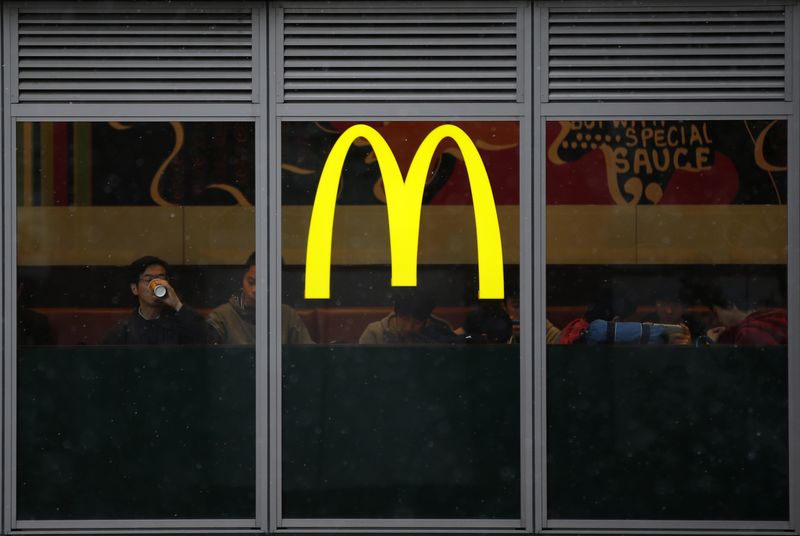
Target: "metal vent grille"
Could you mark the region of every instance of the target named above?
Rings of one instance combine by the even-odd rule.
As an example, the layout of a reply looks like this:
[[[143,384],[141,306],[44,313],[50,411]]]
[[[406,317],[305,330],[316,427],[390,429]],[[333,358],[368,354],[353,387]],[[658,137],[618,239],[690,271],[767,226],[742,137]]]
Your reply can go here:
[[[517,7],[500,7],[490,4],[485,8],[443,9],[416,7],[391,9],[371,6],[360,10],[331,7],[321,10],[284,9],[282,26],[283,66],[280,89],[284,101],[516,101],[522,98],[520,69],[521,41],[520,14]]]
[[[783,6],[769,8],[729,9],[656,8],[633,10],[551,8],[548,13],[548,95],[550,100],[695,100],[740,99],[783,100],[785,96],[786,17]]]
[[[250,9],[194,10],[177,12],[136,8],[108,11],[56,9],[44,11],[22,7],[17,14],[18,78],[18,102],[117,102],[140,101],[168,102],[207,101],[253,101],[253,17]]]

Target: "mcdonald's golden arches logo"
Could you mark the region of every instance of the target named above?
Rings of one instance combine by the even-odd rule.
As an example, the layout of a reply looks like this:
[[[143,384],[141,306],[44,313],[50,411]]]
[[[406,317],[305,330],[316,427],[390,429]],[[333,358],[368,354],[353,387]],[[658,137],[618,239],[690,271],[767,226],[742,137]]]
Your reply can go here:
[[[372,147],[380,170],[386,195],[392,272],[391,286],[416,286],[419,233],[422,202],[427,172],[435,150],[441,141],[449,137],[458,145],[467,169],[474,212],[477,240],[480,299],[502,299],[504,295],[502,244],[497,214],[490,182],[483,162],[475,145],[465,132],[455,125],[447,124],[437,127],[427,135],[417,150],[404,180],[395,157],[387,143],[378,131],[366,124],[357,124],[344,131],[334,145],[323,168],[311,215],[306,254],[305,297],[309,299],[326,299],[330,297],[330,272],[333,225],[339,182],[345,159],[351,145],[359,138],[365,138]]]

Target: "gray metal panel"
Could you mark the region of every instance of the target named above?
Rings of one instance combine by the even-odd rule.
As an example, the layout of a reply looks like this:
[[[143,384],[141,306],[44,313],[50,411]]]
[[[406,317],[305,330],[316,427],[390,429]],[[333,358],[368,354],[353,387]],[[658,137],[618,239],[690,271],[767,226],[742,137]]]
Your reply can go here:
[[[660,117],[678,119],[695,119],[702,115],[717,119],[728,118],[732,119],[787,116],[792,113],[791,103],[780,101],[756,101],[744,103],[718,102],[688,102],[605,102],[601,103],[585,102],[559,102],[542,104],[542,115],[552,120],[576,118],[604,118],[615,119]]]
[[[156,520],[128,519],[124,520],[83,520],[79,521],[65,520],[50,520],[16,521],[16,529],[28,531],[33,530],[98,530],[121,529],[133,527],[140,529],[154,529],[191,530],[256,529],[255,521],[247,519],[204,519],[192,520],[188,519],[176,520],[172,519]]]
[[[574,95],[587,100],[581,102],[556,101],[548,103],[546,94],[534,102],[536,125],[540,136],[535,146],[540,173],[544,176],[544,152],[543,127],[547,120],[622,118],[642,119],[663,118],[678,119],[764,117],[789,118],[789,264],[788,269],[790,331],[795,334],[800,328],[800,213],[800,103],[791,88],[799,84],[797,31],[791,22],[800,3],[794,1],[786,7],[786,49],[784,55],[765,57],[761,55],[724,57],[725,66],[750,68],[754,65],[781,66],[786,70],[786,99],[794,102],[784,102],[783,91],[776,91],[769,96],[748,94],[757,100],[744,103],[738,102],[744,93],[688,96],[663,91],[657,96],[666,102],[634,102],[639,95],[602,95],[617,102],[593,102],[584,95]],[[537,463],[542,464],[536,480],[543,495],[535,504],[544,510],[537,513],[537,529],[558,534],[592,534],[607,530],[617,534],[673,534],[678,532],[686,534],[777,534],[796,533],[800,516],[800,438],[800,357],[797,341],[790,341],[789,354],[790,498],[790,522],[717,522],[645,520],[546,520],[546,427],[544,413],[536,412],[541,421],[537,426]],[[651,70],[657,66],[684,68],[681,76],[688,77],[687,64],[701,67],[709,61],[701,55],[690,58],[631,56],[614,59],[585,56],[576,58],[562,57],[556,59],[544,53],[540,65],[546,67],[549,58],[552,68],[591,67],[602,61],[602,67],[628,68],[638,65]],[[580,21],[605,19],[608,23],[628,16],[633,24],[651,19],[655,10],[630,14],[634,6],[618,7],[621,3],[582,3],[583,7],[604,12],[602,17],[592,13]],[[677,6],[686,13],[671,13],[670,19],[684,21],[709,7],[699,8],[678,0],[657,4]],[[540,375],[535,384],[539,391],[534,401],[545,403],[543,378],[546,373],[543,341],[541,358],[537,362],[535,373]],[[732,1],[712,3],[715,9],[742,9],[746,3]],[[543,274],[536,284],[541,296],[545,296],[546,282]],[[534,209],[544,211],[544,186],[541,187],[542,200],[535,204]],[[544,241],[546,228],[534,233],[534,240]],[[548,10],[542,5],[541,21],[547,27]],[[762,12],[750,19],[771,18]],[[542,299],[535,310],[545,310]],[[693,101],[680,101],[680,97],[690,97]],[[539,262],[544,263],[543,250]],[[735,52],[727,47],[723,52]],[[539,41],[544,48],[547,41]]]
[[[608,520],[604,519],[564,520],[560,519],[548,521],[549,528],[570,530],[577,529],[600,530],[644,530],[649,531],[655,528],[664,530],[683,531],[715,531],[719,532],[730,531],[761,531],[777,533],[789,530],[789,523],[784,521],[708,521],[702,520],[680,521],[650,519],[636,520]]]
[[[546,272],[545,249],[546,238],[545,197],[545,158],[544,119],[542,115],[542,107],[546,97],[545,77],[540,74],[547,72],[546,33],[548,11],[539,5],[534,5],[533,12],[534,37],[533,44],[533,71],[538,74],[533,83],[532,110],[533,163],[531,180],[532,218],[530,226],[532,267],[531,296],[532,325],[529,331],[532,335],[532,397],[531,406],[533,414],[533,468],[534,486],[533,503],[534,517],[533,530],[540,534],[547,526],[547,469],[546,458],[547,454],[546,401],[546,350],[543,321],[546,317]]]
[[[785,76],[785,100],[789,101],[793,101],[793,88],[797,87],[793,82],[793,76],[797,68],[796,58],[797,60],[796,45],[798,28],[797,27],[797,11],[796,6],[787,6],[786,11],[786,46],[785,65],[787,66]]]
[[[797,93],[800,86],[800,39],[797,39],[798,24],[800,24],[800,1],[796,1],[789,9],[790,34],[795,36],[791,43],[790,60],[787,65],[791,74],[791,95],[787,90],[787,100],[791,100],[792,114],[789,120],[788,137],[787,143],[788,147],[787,199],[788,211],[788,265],[787,276],[788,282],[789,332],[795,334],[800,333],[800,97]],[[795,336],[789,342],[788,377],[789,392],[788,397],[789,425],[790,527],[796,534],[800,528],[800,343]]]
[[[258,116],[255,123],[256,171],[255,205],[256,209],[256,245],[257,264],[268,267],[272,264],[268,261],[275,258],[269,248],[271,228],[270,218],[273,213],[270,206],[269,184],[271,155],[264,149],[270,142],[268,130],[270,122],[269,109],[272,104],[267,79],[272,58],[269,54],[272,47],[268,47],[269,31],[269,10],[265,4],[254,10],[255,37],[259,49],[254,65],[257,93],[254,100],[259,103],[257,109]],[[256,391],[256,526],[265,531],[269,525],[270,467],[270,408],[269,359],[272,340],[269,329],[272,310],[268,307],[266,315],[257,316],[255,385]],[[257,271],[257,303],[269,304],[271,293],[270,269]]]
[[[223,120],[233,118],[250,118],[257,117],[259,113],[258,107],[252,103],[176,103],[163,103],[128,102],[123,105],[115,103],[31,103],[13,104],[13,115],[18,119],[23,118],[27,120],[71,121],[79,119],[90,121],[107,121],[110,117],[120,121],[141,119],[170,120]]]
[[[280,151],[279,146],[280,134],[278,126],[277,103],[282,102],[281,69],[271,68],[264,72],[269,92],[266,100],[268,111],[266,124],[263,128],[266,132],[266,151],[259,151],[267,154],[267,182],[257,189],[257,203],[261,203],[266,195],[268,213],[257,212],[257,218],[267,218],[266,226],[258,224],[262,233],[257,235],[258,251],[267,252],[267,260],[281,258],[281,244]],[[281,475],[280,471],[281,449],[281,387],[280,362],[281,342],[278,337],[270,337],[267,342],[267,377],[266,392],[268,400],[268,468],[268,487],[262,491],[266,496],[257,503],[263,510],[259,514],[262,528],[273,533],[279,528],[281,510]],[[257,328],[258,333],[280,333],[281,320],[280,311],[282,302],[281,269],[277,262],[269,262],[268,267],[268,314],[266,319],[259,314]],[[278,66],[278,52],[282,26],[282,12],[272,4],[268,6],[267,50],[269,66]],[[257,353],[260,363],[264,362]]]
[[[227,58],[219,59],[194,59],[186,60],[161,58],[157,64],[146,60],[126,60],[123,65],[129,69],[151,68],[151,72],[161,74],[157,69],[173,70],[194,68],[235,69],[239,72],[243,69],[249,68],[251,62]],[[31,77],[27,70],[34,69],[49,69],[62,68],[87,68],[87,62],[83,60],[71,60],[60,58],[44,58],[25,58],[18,62],[20,67],[25,70],[26,77]],[[93,72],[97,73],[97,68],[120,68],[120,59],[110,60],[95,59],[91,65]]]
[[[26,97],[25,102],[62,102],[66,104],[77,102],[149,102],[153,101],[160,102],[170,102],[177,98],[175,93],[167,92],[155,92],[149,91],[141,93],[134,93],[120,92],[115,94],[99,92],[95,94],[80,92],[58,92],[52,91]],[[200,102],[231,101],[239,100],[244,101],[250,101],[250,90],[248,89],[247,95],[240,98],[235,98],[229,95],[227,99],[218,94],[211,91],[200,92],[185,96],[181,100],[185,102],[194,101]]]
[[[287,2],[277,6],[280,18],[278,55],[283,61],[277,82],[280,101],[307,102],[481,101],[518,101],[522,99],[521,24],[522,3],[518,2],[464,3],[455,8],[442,3],[371,4],[368,10],[351,5],[320,3],[295,4]]]
[[[2,385],[0,399],[0,503],[2,507],[0,514],[0,532],[6,533],[9,528],[10,513],[7,508],[7,500],[6,459],[6,428],[7,418],[5,412],[7,405],[7,386],[5,382],[5,363],[7,359],[7,345],[3,344],[0,348],[0,385]],[[7,78],[6,66],[8,62],[5,24],[6,24],[5,10],[0,5],[0,56],[3,66],[0,70],[0,149],[3,161],[7,162],[10,158],[9,148],[6,144],[6,138],[5,134],[8,122],[6,114],[9,107],[7,100],[6,82]],[[0,317],[6,318],[6,312],[10,304],[7,297],[11,288],[6,280],[7,266],[4,261],[0,266],[0,281],[2,281],[2,289],[0,303]],[[0,208],[0,220],[3,224],[3,230],[8,228],[6,203],[1,203]],[[0,341],[6,341],[5,331],[7,323],[3,321],[3,327],[0,327]],[[3,164],[0,168],[0,178],[5,177],[7,164]],[[6,180],[0,180],[3,185],[3,199],[7,199],[5,189]],[[6,254],[4,246],[1,256],[5,260]],[[4,231],[3,241],[7,244],[7,237]]]
[[[327,65],[338,68],[363,69],[373,69],[377,72],[381,69],[387,69],[387,72],[396,72],[390,69],[399,68],[417,67],[420,63],[416,60],[400,58],[402,59],[385,58],[373,59],[364,57],[362,58],[339,58],[328,60]],[[429,58],[425,64],[430,67],[513,67],[517,66],[517,61],[512,59],[505,60],[489,59],[483,58],[466,60],[448,57],[444,59],[437,59]],[[318,64],[317,60],[308,60],[302,57],[297,59],[284,59],[284,66],[295,68],[311,68]]]
[[[432,117],[454,119],[469,117],[475,117],[478,112],[480,117],[504,118],[513,119],[525,115],[525,103],[499,103],[493,102],[481,103],[481,107],[476,107],[474,103],[426,102],[417,103],[413,102],[381,103],[363,102],[358,104],[346,103],[278,103],[276,114],[286,121],[287,116],[297,120],[318,119],[323,117],[327,120],[351,120],[355,117],[361,119],[377,116],[398,120],[430,119]]]
[[[179,7],[151,4],[88,2],[79,4],[15,4],[18,38],[14,43],[14,57],[20,58],[19,85],[13,85],[21,102],[253,102],[256,85],[253,81],[255,49],[252,8],[234,4],[228,9],[216,9],[189,4]]]
[[[333,532],[341,531],[346,532],[354,530],[362,531],[368,529],[372,531],[392,529],[426,529],[426,532],[437,530],[451,532],[457,530],[461,531],[499,532],[504,530],[518,532],[522,528],[519,521],[509,520],[475,519],[462,519],[458,520],[446,519],[346,519],[342,518],[320,519],[282,519],[282,527],[292,529],[327,529]]]
[[[415,43],[411,43],[401,48],[378,49],[366,48],[359,50],[355,58],[370,57],[385,58],[398,57],[407,58],[411,57],[422,58],[426,61],[429,57],[457,58],[474,57],[481,59],[487,57],[501,59],[517,59],[510,51],[509,47],[505,47],[504,54],[500,55],[496,49],[479,47],[455,49],[448,48],[436,49],[420,46]],[[284,57],[290,57],[297,56],[306,58],[310,57],[329,56],[338,58],[348,57],[343,51],[335,48],[297,48],[293,49],[283,49]],[[322,68],[328,67],[327,62],[317,63]]]
[[[638,57],[616,58],[602,58],[602,68],[619,67],[632,67],[636,66],[661,67],[706,66],[708,62],[706,58],[700,57],[688,57],[674,58],[668,57]],[[725,58],[725,64],[729,66],[784,66],[786,62],[783,57],[777,56],[772,57],[755,56],[751,57],[733,57]],[[571,57],[555,58],[550,61],[551,67],[568,67],[572,68],[591,67],[597,67],[600,60],[593,58],[588,59]]]
[[[532,237],[535,229],[533,222],[534,206],[533,193],[535,189],[535,154],[533,150],[535,138],[532,126],[533,108],[530,103],[534,102],[533,69],[535,49],[533,45],[537,36],[534,32],[532,6],[528,5],[520,15],[518,25],[522,30],[519,43],[522,79],[518,101],[526,104],[524,115],[520,118],[519,129],[520,162],[519,225],[519,245],[520,335],[520,422],[521,459],[520,463],[521,477],[521,525],[526,532],[534,531],[534,474],[535,460],[534,447],[536,439],[533,413],[535,332],[533,328],[538,317],[534,311],[533,274],[535,270],[534,266]]]
[[[311,15],[316,23],[329,22],[328,14],[342,12],[338,4],[333,8],[326,3],[325,16],[310,3],[303,6],[287,3],[275,7],[276,34],[279,41],[276,61],[283,61],[284,69],[275,69],[274,76],[278,84],[273,89],[279,97],[271,122],[270,155],[274,155],[271,165],[272,175],[279,178],[280,127],[281,121],[302,120],[433,120],[471,120],[512,119],[520,121],[520,143],[531,144],[530,107],[524,100],[530,98],[531,60],[524,56],[525,49],[531,50],[528,36],[515,35],[512,54],[498,60],[495,51],[470,43],[474,56],[465,58],[459,49],[437,49],[408,47],[384,50],[365,50],[359,56],[346,56],[334,48],[299,48],[281,51],[282,34],[294,13],[309,13],[300,19],[308,22]],[[526,475],[522,480],[522,515],[520,520],[485,520],[463,519],[431,520],[369,519],[282,519],[281,514],[281,424],[272,425],[271,484],[273,513],[269,530],[324,530],[328,532],[378,531],[471,532],[517,532],[532,529],[532,435],[530,423],[531,373],[530,359],[521,353],[520,373],[521,405],[521,465]],[[398,69],[411,68],[401,79],[411,79],[428,67],[452,68],[453,73],[469,73],[470,69],[496,68],[514,81],[501,101],[489,93],[497,86],[488,87],[487,95],[458,90],[459,80],[482,81],[487,79],[467,76],[451,81],[444,91],[420,92],[420,82],[413,82],[406,91],[394,84],[395,91],[384,93],[332,92],[332,77],[314,77],[320,84],[320,92],[292,95],[291,80],[310,80],[297,75],[318,67],[318,56],[308,57],[310,52],[325,58],[325,66],[348,71],[363,67],[365,73],[379,73],[369,81],[373,86],[393,79],[390,74]],[[440,12],[435,24],[440,25],[444,19],[453,23],[464,23],[460,13],[475,9],[476,3],[461,3],[442,12],[441,4],[387,4],[370,5],[371,11],[361,16],[350,4],[341,8],[351,10],[342,17],[359,22],[370,20],[377,25],[390,19],[395,26],[401,19],[409,23],[419,23],[418,11]],[[280,423],[281,383],[280,343],[275,341],[271,361],[271,415],[276,423]],[[505,21],[520,30],[530,8],[516,2],[511,12],[503,4],[483,3],[487,10],[499,11]],[[270,236],[276,243],[271,249],[274,255],[280,255],[280,184],[270,182],[270,191],[274,196],[270,208],[276,225]],[[270,274],[275,304],[270,302],[270,311],[277,315],[280,292],[280,267],[273,267]],[[532,167],[531,152],[522,150],[520,156],[522,189],[527,188],[525,171]],[[463,101],[475,101],[488,98],[479,107]],[[427,55],[424,66],[414,53]],[[522,85],[526,71],[529,79],[527,89]],[[362,84],[353,84],[353,88],[364,88]],[[424,83],[431,78],[418,78]],[[527,245],[521,244],[523,255]],[[409,5],[411,9],[396,8]]]
[[[644,92],[630,91],[625,95],[621,95],[617,92],[609,91],[605,92],[595,91],[589,94],[577,92],[564,92],[558,96],[560,100],[596,100],[610,101],[614,100],[621,101],[653,100],[666,101],[692,100],[696,101],[709,100],[751,100],[755,101],[767,99],[782,100],[784,95],[783,90],[779,91],[744,92],[726,91],[706,91],[702,92],[698,91],[662,91]]]
[[[21,120],[43,121],[106,120],[222,120],[259,118],[262,109],[252,103],[250,94],[259,86],[247,83],[246,98],[238,102],[225,102],[213,85],[229,80],[238,85],[243,78],[232,77],[231,72],[241,72],[252,78],[258,43],[249,44],[246,59],[224,54],[229,47],[212,49],[217,58],[196,58],[194,53],[180,59],[180,51],[165,51],[175,59],[153,59],[153,49],[146,55],[136,59],[119,58],[95,61],[90,54],[73,58],[39,56],[23,60],[23,94],[30,89],[24,87],[28,80],[37,82],[36,70],[49,74],[38,80],[40,86],[52,80],[70,80],[59,76],[60,71],[77,69],[76,79],[96,80],[108,90],[126,79],[125,68],[130,67],[138,77],[128,84],[141,82],[154,87],[173,70],[181,68],[182,81],[196,81],[202,92],[176,102],[175,96],[145,89],[135,94],[137,87],[129,87],[103,99],[86,99],[80,103],[69,102],[72,84],[58,84],[51,92],[56,95],[50,102],[26,101],[12,105],[9,100],[19,86],[16,65],[15,33],[18,26],[14,21],[21,4],[4,5],[4,77],[6,90],[3,95],[3,127],[13,134],[3,145],[4,199],[15,200],[14,124]],[[4,225],[3,278],[4,348],[4,448],[3,509],[4,530],[23,529],[29,533],[75,531],[102,533],[109,530],[136,532],[160,529],[176,532],[219,532],[254,533],[260,520],[81,520],[15,521],[15,391],[15,343],[14,296],[16,270],[14,202],[5,201],[2,214]],[[138,2],[139,13],[158,13],[152,16],[126,20],[125,24],[137,25],[140,30],[155,21],[174,24],[178,10],[172,5]],[[230,8],[214,9],[207,3],[194,3],[195,8],[213,22],[230,12],[237,13],[238,24],[244,21],[250,34],[259,24],[251,15],[252,7],[242,8],[232,4]],[[66,6],[71,9],[74,4],[41,2],[30,9],[41,9],[37,24]],[[259,447],[265,453],[266,408],[259,407],[256,411],[260,426]],[[107,7],[110,11],[103,16],[106,22],[119,23],[121,14],[127,4],[120,3]],[[112,73],[111,77],[82,77],[81,68],[89,68]],[[266,498],[266,476],[259,476],[258,501]],[[257,143],[265,143],[262,132],[267,121],[257,119]],[[265,182],[266,169],[262,159],[257,165],[258,180]],[[258,392],[265,391],[266,379],[261,366]],[[197,25],[200,32],[208,32],[208,21]],[[220,76],[210,78],[207,72],[219,72]],[[153,102],[154,95],[163,102]],[[179,27],[176,35],[185,32]],[[65,22],[60,18],[49,21]],[[83,54],[91,51],[84,47]]]
[[[787,52],[786,6],[761,4],[755,7],[740,4],[701,6],[666,5],[662,2],[622,7],[620,3],[608,3],[591,7],[554,5],[547,7],[548,90],[546,101],[567,101],[628,100],[633,101],[676,100],[776,100],[785,99],[786,77],[785,61]],[[654,67],[663,67],[659,73],[654,72]]]
[[[16,268],[14,221],[15,182],[13,172],[13,165],[15,150],[15,130],[12,126],[10,111],[14,96],[14,91],[9,89],[15,73],[15,65],[11,51],[14,15],[4,6],[0,6],[2,10],[2,64],[2,130],[4,135],[2,141],[2,193],[3,201],[1,211],[3,228],[2,267],[2,328],[2,410],[2,467],[3,471],[2,494],[2,527],[4,532],[14,529],[15,513],[15,445],[14,438],[16,394],[15,390],[16,296]]]
[[[550,74],[551,80],[561,78],[567,79],[582,78],[622,78],[644,76],[650,79],[675,79],[675,74],[669,71],[651,68],[638,70],[628,69],[610,69],[602,71],[594,70],[582,70],[575,68],[563,69],[552,69],[552,62]],[[777,82],[782,83],[785,73],[783,68],[777,69],[755,69],[751,70],[741,69],[735,71],[719,69],[709,69],[704,72],[685,72],[680,75],[684,78],[704,78],[708,77],[723,78],[764,78],[769,80],[773,83]]]

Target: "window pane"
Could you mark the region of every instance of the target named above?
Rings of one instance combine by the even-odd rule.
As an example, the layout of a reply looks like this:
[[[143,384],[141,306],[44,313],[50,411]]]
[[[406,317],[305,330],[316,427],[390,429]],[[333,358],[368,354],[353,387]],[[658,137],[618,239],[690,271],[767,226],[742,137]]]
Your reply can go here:
[[[548,517],[554,519],[788,520],[787,295],[786,121],[697,121],[555,121],[547,123],[547,467]]]
[[[519,135],[517,122],[461,122],[435,132],[447,134],[425,145],[423,139],[444,123],[432,122],[343,123],[339,122],[287,122],[282,125],[283,378],[282,453],[282,517],[287,518],[520,518],[519,269]],[[394,275],[390,254],[390,218],[397,218],[391,240],[397,249],[404,238],[416,235],[416,210],[422,203],[418,254],[417,281],[392,287],[393,276],[399,283],[404,255],[416,253],[416,246],[395,257]],[[312,206],[316,218],[335,205],[335,223],[321,224],[321,236],[332,236],[331,283],[315,287],[318,273],[313,260],[328,249],[319,238],[310,238]],[[485,253],[484,265],[478,270],[475,210],[482,215],[480,246]],[[419,199],[412,196],[415,180],[419,180]],[[492,251],[495,236],[500,235],[502,244]],[[489,189],[478,168],[485,166]]]
[[[244,297],[245,261],[254,249],[254,129],[251,123],[190,123],[45,122],[17,124],[17,280],[17,516],[19,520],[183,518],[253,518],[255,514],[255,432],[254,341],[241,335],[253,332],[254,306]],[[212,319],[228,331],[217,337],[207,322]]]

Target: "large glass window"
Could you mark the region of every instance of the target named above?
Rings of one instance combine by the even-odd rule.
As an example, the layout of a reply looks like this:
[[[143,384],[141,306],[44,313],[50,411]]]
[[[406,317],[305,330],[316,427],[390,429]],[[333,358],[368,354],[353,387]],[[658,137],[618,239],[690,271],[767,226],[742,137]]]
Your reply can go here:
[[[166,122],[144,123],[98,122],[19,122],[17,127],[17,222],[16,501],[18,521],[110,519],[255,518],[255,301],[254,226],[254,131],[252,123]]]
[[[281,126],[283,296],[281,470],[282,519],[356,518],[435,519],[483,518],[514,521],[521,517],[519,295],[519,125],[515,122],[484,121],[447,123],[428,121],[370,122],[284,122]]]
[[[781,521],[789,519],[789,486],[787,380],[787,123],[782,120],[698,120],[678,121],[552,121],[547,123],[547,272],[547,518],[559,520],[606,519],[719,520]]]

